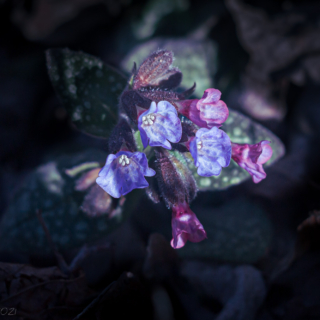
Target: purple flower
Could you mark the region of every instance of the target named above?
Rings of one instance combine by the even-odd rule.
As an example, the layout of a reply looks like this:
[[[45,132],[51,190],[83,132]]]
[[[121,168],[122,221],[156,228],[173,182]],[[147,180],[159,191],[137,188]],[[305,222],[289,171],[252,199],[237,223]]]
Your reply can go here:
[[[262,165],[270,159],[272,155],[272,149],[270,145],[269,146],[269,141],[264,140],[254,145],[232,143],[232,158],[237,164],[248,172],[252,177],[254,183],[258,183],[265,178],[266,178],[266,174],[264,170]]]
[[[200,127],[205,128],[211,128],[214,126],[220,127],[223,122],[225,122],[228,117],[229,113],[228,109],[225,103],[221,99],[220,101],[221,93],[218,89],[210,88],[205,90],[202,99],[191,99],[187,100],[177,101],[176,104],[180,113],[188,118],[193,122]]]
[[[113,197],[118,199],[121,195],[125,195],[134,189],[147,188],[149,185],[144,176],[155,176],[155,171],[148,167],[147,159],[144,153],[138,152],[133,153],[126,151],[121,151],[116,154],[117,155],[111,154],[107,157],[106,163],[99,173],[99,177],[96,180],[97,184]]]
[[[150,146],[160,146],[167,149],[171,149],[171,144],[168,142],[176,143],[181,140],[182,132],[182,128],[181,123],[176,110],[169,102],[165,101],[160,101],[156,106],[156,102],[152,102],[150,108],[139,116],[138,123],[138,127],[140,131],[141,138],[144,148],[146,148],[148,144],[148,140]]]
[[[183,247],[188,240],[192,242],[199,242],[207,238],[207,234],[202,225],[199,221],[195,214],[192,212],[187,203],[182,203],[172,207],[172,232],[173,238],[171,241],[171,246],[176,249]]]
[[[202,128],[197,131],[194,139],[190,143],[190,152],[194,160],[194,165],[198,168],[197,173],[201,176],[206,176],[219,175],[221,171],[222,167],[226,167],[229,165],[231,158],[231,144],[230,139],[226,133],[216,127],[212,127],[211,129]]]

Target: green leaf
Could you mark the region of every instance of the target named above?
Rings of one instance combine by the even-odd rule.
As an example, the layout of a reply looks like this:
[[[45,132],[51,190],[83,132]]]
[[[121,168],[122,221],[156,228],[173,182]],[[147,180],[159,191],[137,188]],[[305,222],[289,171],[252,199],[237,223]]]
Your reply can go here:
[[[86,133],[100,137],[106,138],[116,123],[118,118],[118,100],[127,83],[126,78],[120,73],[113,68],[105,64],[99,59],[93,56],[80,52],[74,52],[67,49],[49,49],[46,52],[48,70],[51,81],[65,108],[69,114],[76,128]]]
[[[229,116],[227,120],[223,125],[222,128],[229,136],[232,142],[239,143],[245,143],[254,144],[259,142],[262,140],[266,140],[270,141],[273,152],[272,158],[264,165],[265,168],[271,165],[284,155],[285,149],[283,144],[278,137],[277,137],[269,130],[245,116],[233,110],[229,109]],[[193,173],[198,186],[199,190],[203,191],[210,190],[222,190],[234,185],[236,185],[250,178],[249,172],[241,168],[232,160],[229,166],[222,169],[220,176],[202,177],[197,174],[197,169],[194,165],[193,159],[190,153],[185,153],[184,155],[190,169]]]
[[[27,177],[9,205],[3,216],[0,226],[0,251],[7,251],[24,252],[37,254],[50,253],[50,249],[47,240],[36,215],[37,210],[41,209],[43,218],[47,225],[54,242],[61,251],[81,246],[86,243],[90,243],[107,235],[120,225],[135,206],[143,191],[135,190],[128,195],[123,209],[123,213],[110,218],[106,215],[95,217],[90,217],[82,211],[81,206],[88,191],[75,191],[75,182],[83,173],[97,166],[97,161],[104,164],[107,154],[99,150],[91,149],[81,153],[63,156],[39,167]]]
[[[185,258],[218,260],[241,263],[253,263],[263,256],[270,245],[272,237],[272,226],[267,216],[262,208],[248,200],[244,199],[232,200],[226,204],[216,208],[204,208],[196,210],[197,216],[206,230],[208,238],[199,243],[193,243],[189,242],[182,248],[178,250],[179,255]]]

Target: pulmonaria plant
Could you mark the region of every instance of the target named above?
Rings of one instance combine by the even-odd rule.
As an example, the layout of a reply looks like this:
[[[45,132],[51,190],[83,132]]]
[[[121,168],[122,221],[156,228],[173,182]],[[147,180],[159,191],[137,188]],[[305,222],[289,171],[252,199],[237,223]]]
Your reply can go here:
[[[204,93],[201,99],[186,99],[194,92],[195,84],[189,89],[181,93],[172,91],[181,84],[182,74],[178,68],[172,67],[173,57],[172,52],[165,50],[159,50],[149,55],[138,70],[134,64],[131,77],[120,98],[119,123],[114,129],[109,139],[109,148],[110,152],[105,164],[96,180],[97,184],[113,197],[118,198],[137,188],[146,188],[147,193],[155,202],[160,198],[166,203],[167,207],[172,209],[172,239],[171,244],[173,248],[182,248],[187,241],[196,242],[204,240],[207,236],[203,226],[191,210],[189,205],[196,195],[198,190],[193,176],[188,167],[174,156],[169,150],[182,153],[190,152],[194,160],[198,175],[206,177],[219,175],[223,167],[227,167],[232,159],[241,167],[248,171],[256,184],[266,177],[262,165],[272,156],[272,150],[268,141],[262,141],[253,145],[232,143],[228,135],[220,128],[227,119],[229,114],[226,104],[220,100],[221,92],[213,88],[208,88]],[[138,152],[133,136],[135,131],[139,131],[143,147],[155,147],[148,154],[151,162],[149,167],[147,156],[142,152]],[[149,185],[145,177],[155,176],[156,185]],[[190,121],[182,121],[186,117]]]

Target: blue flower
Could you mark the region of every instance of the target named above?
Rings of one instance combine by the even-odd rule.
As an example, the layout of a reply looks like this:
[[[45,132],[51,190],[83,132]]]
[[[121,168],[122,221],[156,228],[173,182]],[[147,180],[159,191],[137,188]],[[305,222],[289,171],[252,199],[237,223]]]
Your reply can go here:
[[[182,126],[175,107],[166,101],[160,101],[157,106],[155,102],[152,102],[150,108],[139,116],[138,123],[138,127],[140,131],[141,139],[145,149],[148,145],[148,141],[150,146],[160,146],[167,149],[171,149],[171,145],[170,142],[175,143],[179,142],[181,140],[182,132]]]
[[[155,172],[153,169],[149,168],[147,159],[144,153],[138,152],[133,153],[126,151],[121,151],[116,154],[117,155],[111,154],[107,157],[106,163],[99,173],[99,176],[96,180],[97,184],[113,197],[118,199],[121,195],[125,195],[134,189],[147,188],[149,185],[144,176],[154,176]]]
[[[197,168],[197,173],[201,176],[206,176],[219,175],[221,171],[222,167],[226,167],[229,165],[231,158],[231,151],[232,151],[230,139],[226,133],[216,127],[212,127],[211,129],[202,128],[198,130],[194,139],[190,143],[190,150],[191,154],[194,159],[194,163]]]

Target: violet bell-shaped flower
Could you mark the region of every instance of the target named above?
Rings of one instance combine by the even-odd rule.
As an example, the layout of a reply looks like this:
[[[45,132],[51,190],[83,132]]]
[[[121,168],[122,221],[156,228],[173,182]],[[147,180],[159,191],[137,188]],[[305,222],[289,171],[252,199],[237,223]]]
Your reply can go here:
[[[144,148],[148,147],[148,141],[150,146],[160,146],[167,149],[171,149],[171,145],[170,142],[175,143],[179,142],[181,138],[182,134],[182,128],[180,120],[178,117],[178,114],[174,106],[167,101],[161,101],[157,104],[152,101],[150,108],[139,116],[138,123],[138,127],[140,132],[141,138]]]
[[[224,123],[228,117],[229,113],[228,109],[225,103],[220,100],[221,94],[219,90],[213,88],[205,89],[202,99],[195,99],[183,100],[175,102],[178,108],[178,112],[185,116],[198,126],[204,128],[211,128],[214,126],[220,127]]]
[[[173,238],[171,241],[171,245],[174,249],[178,249],[184,246],[188,240],[192,242],[199,242],[207,238],[207,234],[202,225],[196,216],[191,210],[186,202],[173,206],[172,211],[172,234]]]
[[[194,160],[194,163],[197,168],[197,173],[201,176],[206,176],[206,177],[214,175],[216,176],[220,174],[222,167],[226,167],[230,164],[231,156],[231,142],[229,136],[225,132],[221,130],[216,127],[212,127],[211,129],[202,128],[197,131],[195,137],[191,141],[189,145],[189,149],[192,156]]]
[[[239,166],[247,171],[252,177],[254,183],[258,183],[262,180],[266,178],[266,174],[264,170],[262,165],[270,159],[272,155],[272,149],[269,141],[265,140],[258,143],[250,145],[251,144],[242,144],[232,143],[232,158]]]
[[[117,153],[108,155],[105,166],[102,168],[96,181],[98,185],[114,198],[120,198],[121,195],[125,195],[134,189],[139,189],[148,187],[149,185],[144,176],[155,176],[155,171],[148,167],[148,163],[145,153],[139,152],[120,151]]]

